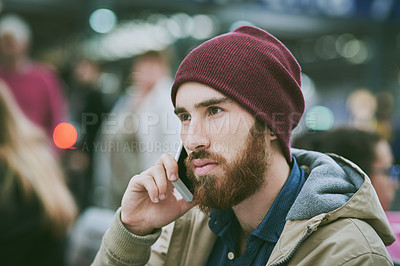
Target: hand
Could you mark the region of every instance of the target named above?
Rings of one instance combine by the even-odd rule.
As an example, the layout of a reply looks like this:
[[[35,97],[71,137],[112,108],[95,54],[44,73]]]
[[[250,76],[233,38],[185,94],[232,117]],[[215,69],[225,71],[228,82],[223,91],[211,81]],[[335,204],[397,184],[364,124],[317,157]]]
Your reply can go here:
[[[174,187],[172,183],[178,179],[178,165],[175,159],[168,153],[164,153],[160,158],[155,166],[152,167],[142,173],[131,178],[122,200],[122,204],[121,219],[126,228],[132,233],[138,235],[145,235],[151,233],[154,229],[163,227],[180,217],[197,204],[193,202],[187,203],[183,198],[177,199],[174,193]]]

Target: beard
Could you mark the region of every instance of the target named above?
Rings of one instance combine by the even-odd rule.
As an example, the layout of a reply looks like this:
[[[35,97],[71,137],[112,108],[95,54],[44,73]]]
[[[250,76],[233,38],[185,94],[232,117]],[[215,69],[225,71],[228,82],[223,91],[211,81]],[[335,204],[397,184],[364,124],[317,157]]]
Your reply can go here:
[[[186,158],[185,162],[187,169],[187,175],[193,184],[194,188],[194,195],[200,209],[203,213],[208,213],[213,209],[225,210],[237,205],[257,192],[266,182],[264,176],[269,166],[270,152],[267,148],[265,136],[266,128],[263,123],[256,121],[255,125],[251,128],[245,142],[244,146],[236,155],[232,161],[228,163],[221,155],[204,150],[193,152]],[[196,177],[191,160],[200,158],[206,158],[217,162],[224,172],[218,175],[212,174]]]

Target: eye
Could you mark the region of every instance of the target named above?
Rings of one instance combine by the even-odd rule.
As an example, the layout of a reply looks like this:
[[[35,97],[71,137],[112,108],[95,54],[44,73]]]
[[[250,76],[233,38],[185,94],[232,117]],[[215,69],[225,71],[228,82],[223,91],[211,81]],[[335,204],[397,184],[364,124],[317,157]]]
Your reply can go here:
[[[209,110],[210,114],[213,115],[214,115],[222,111],[222,109],[218,107],[210,107]]]
[[[190,114],[186,113],[182,113],[178,115],[179,118],[182,122],[190,120],[191,118]]]

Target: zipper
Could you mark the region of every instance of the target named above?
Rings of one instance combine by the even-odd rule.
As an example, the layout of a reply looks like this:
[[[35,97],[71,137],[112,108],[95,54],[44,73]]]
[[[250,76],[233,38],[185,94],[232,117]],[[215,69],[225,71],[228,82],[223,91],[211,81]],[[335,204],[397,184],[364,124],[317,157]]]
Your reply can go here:
[[[294,256],[295,253],[301,245],[311,234],[314,231],[311,226],[307,226],[307,230],[306,232],[298,242],[296,245],[289,254],[289,255],[277,262],[271,265],[272,266],[284,265],[284,264],[288,263],[290,259]]]

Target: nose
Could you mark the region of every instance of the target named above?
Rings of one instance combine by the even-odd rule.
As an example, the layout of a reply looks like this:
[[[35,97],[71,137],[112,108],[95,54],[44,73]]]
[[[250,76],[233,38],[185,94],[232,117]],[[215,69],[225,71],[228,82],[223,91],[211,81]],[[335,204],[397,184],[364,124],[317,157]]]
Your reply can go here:
[[[189,125],[182,126],[181,138],[182,138],[183,143],[187,150],[192,152],[195,151],[202,149],[206,149],[210,147],[211,139],[210,141],[210,136],[207,131],[206,126],[205,124],[198,120],[192,119]]]

